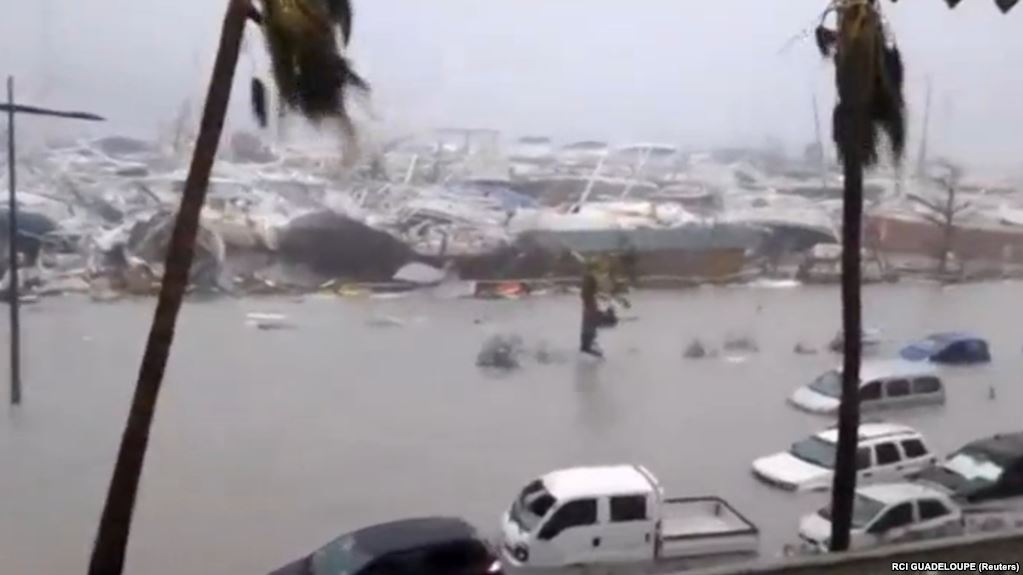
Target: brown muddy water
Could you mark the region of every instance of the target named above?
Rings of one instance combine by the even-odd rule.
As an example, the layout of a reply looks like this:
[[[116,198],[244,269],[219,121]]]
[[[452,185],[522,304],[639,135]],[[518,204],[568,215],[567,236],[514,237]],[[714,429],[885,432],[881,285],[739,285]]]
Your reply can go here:
[[[763,529],[762,555],[774,557],[794,535],[798,517],[822,504],[823,495],[793,496],[758,484],[749,473],[750,462],[832,422],[797,412],[784,403],[788,393],[837,361],[834,355],[800,356],[792,352],[798,341],[823,346],[837,330],[838,288],[766,289],[745,287],[637,294],[631,314],[639,317],[601,335],[609,359],[598,366],[575,357],[579,306],[574,296],[541,297],[513,302],[451,301],[416,295],[397,300],[249,299],[189,303],[184,310],[152,437],[129,554],[128,572],[151,575],[260,575],[344,532],[374,522],[422,514],[462,514],[490,533],[518,488],[537,473],[578,464],[633,462],[646,464],[674,495],[723,495]],[[25,403],[19,410],[0,409],[0,573],[71,575],[84,573],[153,307],[153,300],[103,304],[70,297],[44,300],[24,309]],[[866,288],[866,322],[897,341],[940,330],[970,329],[991,339],[995,361],[989,367],[948,370],[948,405],[887,414],[887,418],[917,426],[943,451],[978,436],[1023,427],[1023,321],[1021,284],[1002,283],[945,289],[920,284]],[[532,344],[543,342],[564,353],[564,361],[534,364],[502,378],[480,372],[474,360],[485,336],[497,330],[515,331]],[[695,335],[718,345],[729,334],[755,336],[761,350],[743,362],[684,360],[681,351]],[[246,312],[285,312],[296,326],[292,330],[262,331],[245,326]],[[381,326],[380,318],[400,318],[402,326]]]

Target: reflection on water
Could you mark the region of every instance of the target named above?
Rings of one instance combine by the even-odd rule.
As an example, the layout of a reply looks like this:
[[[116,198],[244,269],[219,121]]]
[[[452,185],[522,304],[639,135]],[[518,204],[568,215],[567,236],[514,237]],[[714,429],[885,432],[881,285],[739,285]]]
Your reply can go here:
[[[642,462],[661,478],[669,494],[719,494],[763,528],[763,551],[773,557],[792,538],[799,515],[821,506],[824,496],[781,493],[754,482],[748,467],[754,458],[782,449],[832,421],[794,411],[784,403],[788,393],[838,362],[837,356],[793,354],[797,341],[824,347],[839,324],[838,289],[770,289],[720,288],[637,295],[632,312],[640,318],[601,333],[606,362],[577,357],[578,299],[573,297],[534,298],[513,302],[445,301],[419,297],[391,300],[230,300],[189,304],[184,311],[151,439],[127,570],[150,575],[262,574],[348,530],[370,523],[418,514],[462,514],[486,530],[496,529],[500,513],[525,481],[553,468],[584,463]],[[84,571],[152,311],[152,301],[98,305],[72,298],[44,299],[25,315],[25,406],[0,415],[0,573],[80,574]],[[989,367],[947,370],[948,405],[882,415],[921,428],[938,450],[952,450],[971,438],[1019,427],[1023,331],[1015,318],[1020,285],[998,284],[944,290],[920,286],[880,286],[866,289],[865,323],[900,341],[935,331],[970,329],[990,338],[995,359]],[[484,337],[495,330],[520,333],[528,343],[546,342],[557,361],[534,361],[500,378],[478,371],[474,360]],[[683,347],[697,336],[719,348],[730,335],[750,336],[760,349],[740,363],[682,358]],[[286,314],[295,330],[257,330],[244,325],[249,312]],[[385,330],[370,324],[380,316],[400,319]]]

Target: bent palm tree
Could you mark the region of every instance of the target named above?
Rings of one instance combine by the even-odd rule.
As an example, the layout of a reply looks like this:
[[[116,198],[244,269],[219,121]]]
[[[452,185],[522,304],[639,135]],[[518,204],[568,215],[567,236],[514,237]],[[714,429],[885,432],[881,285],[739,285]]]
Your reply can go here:
[[[89,575],[120,575],[123,569],[132,518],[154,413],[173,339],[177,316],[187,287],[199,222],[207,187],[223,126],[245,25],[249,17],[263,21],[272,57],[276,61],[289,62],[285,54],[299,53],[298,72],[290,76],[285,73],[275,76],[282,94],[286,94],[302,114],[314,120],[334,114],[346,119],[341,98],[344,84],[358,77],[351,74],[336,45],[324,40],[322,36],[310,35],[307,42],[289,36],[283,41],[273,35],[294,33],[290,17],[319,32],[337,23],[347,35],[351,25],[351,12],[346,0],[328,2],[325,9],[302,12],[299,19],[293,12],[318,0],[264,0],[265,18],[254,12],[250,0],[229,0],[214,68],[192,160],[168,249],[159,298],[143,357],[127,423],[124,431],[102,515],[89,568]]]

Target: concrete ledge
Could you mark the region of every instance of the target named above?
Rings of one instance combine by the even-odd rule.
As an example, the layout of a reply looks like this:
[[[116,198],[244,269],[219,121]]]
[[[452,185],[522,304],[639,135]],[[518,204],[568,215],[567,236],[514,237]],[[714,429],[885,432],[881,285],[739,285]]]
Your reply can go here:
[[[1023,559],[1023,529],[987,534],[897,545],[869,551],[819,556],[704,570],[683,572],[689,575],[717,575],[828,574],[869,575],[893,572],[892,563],[947,562],[1008,563],[1018,565]]]

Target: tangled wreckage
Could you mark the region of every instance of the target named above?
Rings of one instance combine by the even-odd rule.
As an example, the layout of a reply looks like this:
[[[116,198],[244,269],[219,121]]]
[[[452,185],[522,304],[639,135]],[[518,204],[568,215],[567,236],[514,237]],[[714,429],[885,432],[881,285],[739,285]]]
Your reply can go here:
[[[274,148],[252,134],[240,133],[229,139],[216,165],[203,214],[191,280],[195,291],[234,293],[316,290],[348,283],[432,285],[450,278],[477,281],[576,281],[587,258],[604,255],[628,256],[636,279],[649,285],[731,281],[792,268],[837,241],[835,223],[842,193],[838,178],[759,151],[729,151],[688,155],[664,145],[632,145],[619,148],[587,142],[555,148],[548,138],[522,138],[515,149],[504,152],[488,131],[481,146],[474,131],[448,132],[431,144],[410,140],[384,147],[363,166],[339,173],[337,159],[312,149]],[[26,290],[44,294],[79,291],[108,296],[153,293],[162,273],[163,260],[184,178],[184,157],[169,146],[122,137],[108,137],[75,143],[40,147],[21,158],[18,237]],[[881,178],[867,182],[868,222],[905,213],[918,189],[900,193]],[[1020,210],[1013,193],[989,194],[974,218],[990,212],[1012,247],[1023,235],[1023,227],[1003,215]],[[893,226],[882,236],[887,245],[920,246],[893,236]],[[433,272],[401,275],[411,263]],[[1004,241],[986,252],[1004,252]]]

